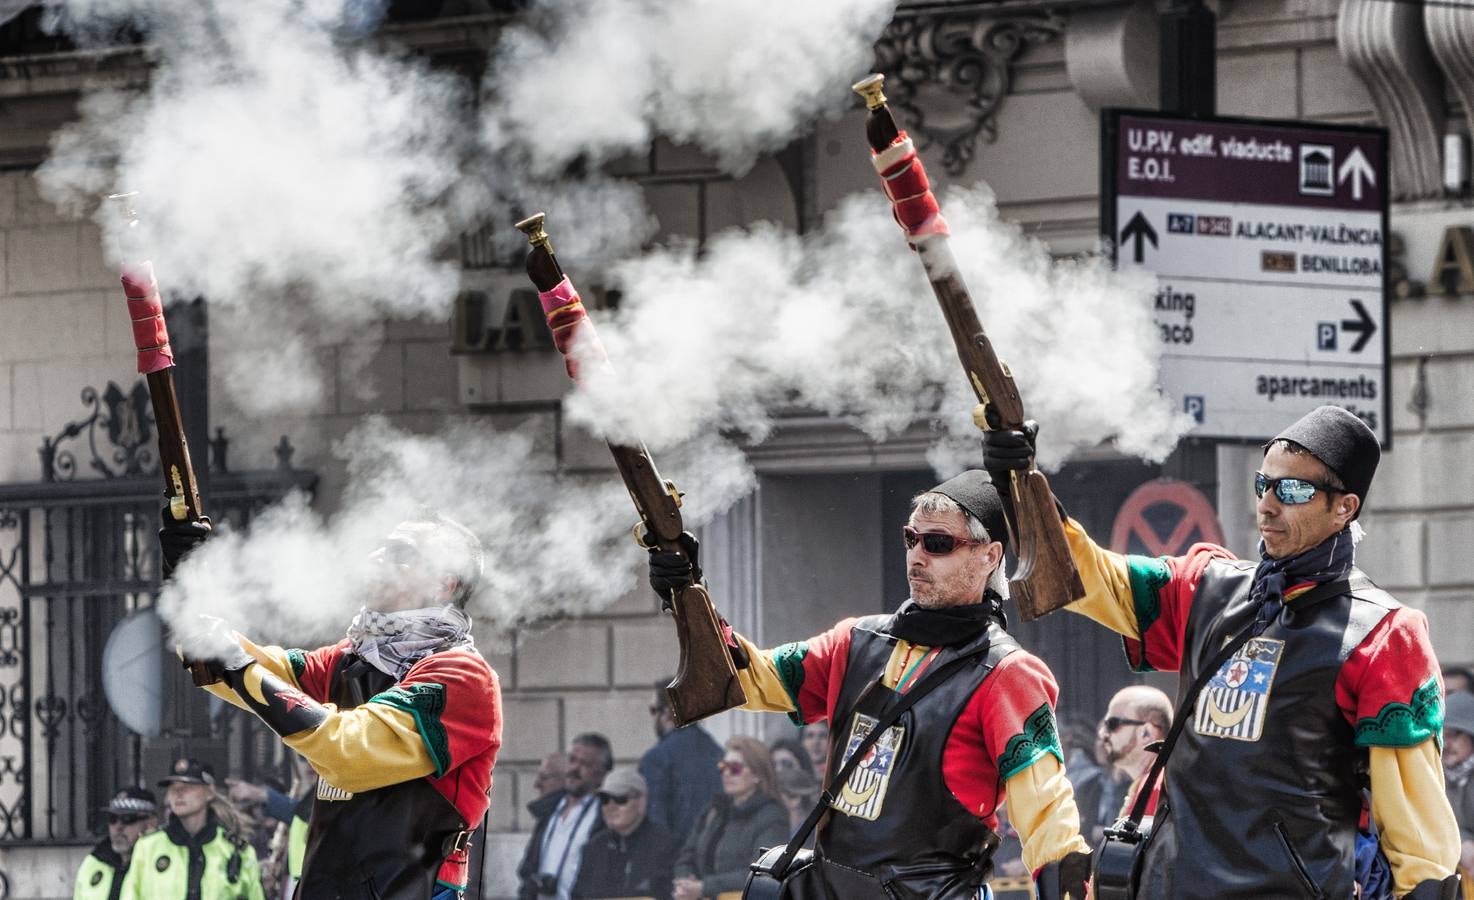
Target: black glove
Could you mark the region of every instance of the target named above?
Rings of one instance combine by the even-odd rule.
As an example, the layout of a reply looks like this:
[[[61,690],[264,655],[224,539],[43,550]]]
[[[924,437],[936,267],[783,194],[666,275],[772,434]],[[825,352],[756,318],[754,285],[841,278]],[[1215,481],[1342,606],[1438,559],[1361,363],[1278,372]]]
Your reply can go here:
[[[202,687],[225,681],[230,674],[242,671],[254,661],[240,644],[228,623],[217,617],[201,615],[176,631],[175,636],[180,642],[175,648],[184,668],[190,671],[196,686]],[[185,651],[185,643],[192,649]]]
[[[1006,484],[1009,472],[1028,470],[1035,455],[1035,445],[1039,427],[1035,420],[1026,420],[1021,430],[995,430],[985,431],[982,441],[985,468],[999,487]]]
[[[649,555],[649,582],[657,594],[665,601],[671,601],[675,593],[694,583],[702,581],[702,572],[699,565],[699,541],[689,532],[683,532],[678,540],[685,555],[661,550],[658,546],[653,546]]]
[[[175,520],[166,505],[161,512],[163,524],[159,532],[159,541],[161,552],[161,573],[166,580],[187,554],[209,537],[213,528],[208,517],[201,517],[199,522]]]
[[[1460,875],[1456,873],[1441,880],[1425,880],[1416,885],[1413,891],[1403,896],[1407,900],[1457,900],[1460,889]]]
[[[1091,873],[1092,853],[1074,851],[1057,861],[1047,864],[1041,868],[1036,881],[1037,894],[1040,900],[1063,900],[1067,897],[1077,900],[1086,900],[1086,884]]]

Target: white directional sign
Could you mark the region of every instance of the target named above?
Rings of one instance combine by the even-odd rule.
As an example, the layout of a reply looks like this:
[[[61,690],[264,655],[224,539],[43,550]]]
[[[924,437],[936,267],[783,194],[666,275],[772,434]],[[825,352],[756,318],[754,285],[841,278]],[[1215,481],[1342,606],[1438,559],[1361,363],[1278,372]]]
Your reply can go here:
[[[1110,237],[1118,268],[1155,272],[1159,287],[1151,302],[1162,345],[1162,385],[1182,410],[1194,416],[1197,436],[1265,441],[1307,410],[1326,403],[1345,407],[1363,418],[1386,446],[1390,439],[1386,270],[1387,200],[1387,143],[1386,130],[1216,118],[1188,119],[1160,114],[1107,110],[1103,118],[1102,230]]]

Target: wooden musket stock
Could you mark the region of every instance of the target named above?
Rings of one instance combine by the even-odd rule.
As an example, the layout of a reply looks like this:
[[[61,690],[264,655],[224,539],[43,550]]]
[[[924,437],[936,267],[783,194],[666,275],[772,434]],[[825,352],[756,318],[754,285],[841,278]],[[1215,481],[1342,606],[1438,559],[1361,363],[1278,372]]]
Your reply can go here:
[[[174,384],[172,356],[163,317],[162,301],[150,262],[128,259],[123,262],[122,282],[129,304],[139,358],[139,373],[144,376],[148,387],[158,433],[159,456],[170,516],[177,521],[199,522],[203,516],[196,476],[192,464]],[[129,229],[136,226],[137,218],[131,204],[134,193],[111,195],[108,199],[117,203]],[[198,687],[215,682],[202,663],[190,664],[191,678]]]
[[[1021,429],[1026,418],[1023,404],[1011,373],[1000,360],[978,318],[975,307],[952,254],[944,228],[908,237],[923,263],[969,381],[980,403],[974,410],[974,420],[980,429]],[[1024,621],[1033,620],[1084,596],[1084,587],[1069,552],[1057,508],[1046,477],[1031,464],[1027,472],[1014,472],[1009,487],[1015,519],[1011,542],[1019,563],[1010,583],[1010,592]],[[866,123],[867,140],[873,152],[880,155],[902,137],[882,94],[883,75],[873,75],[854,85],[854,90],[865,98],[869,112]]]
[[[722,633],[720,622],[707,592],[701,584],[691,584],[666,603],[675,620],[681,655],[676,675],[666,689],[675,723],[684,725],[743,704],[746,699]],[[608,442],[608,446],[640,518],[644,535],[663,551],[685,556],[679,539],[684,530],[680,508],[680,493],[671,482],[662,479],[642,441],[630,446]],[[544,215],[540,213],[518,223],[516,227],[528,236],[531,247],[526,258],[526,271],[538,292],[547,293],[562,284],[566,277],[556,259],[543,226]],[[550,328],[568,330],[568,338],[558,346],[566,354],[573,352],[572,332],[593,327],[580,309],[560,324],[553,323],[558,311],[550,312]],[[570,376],[575,372],[570,356]]]

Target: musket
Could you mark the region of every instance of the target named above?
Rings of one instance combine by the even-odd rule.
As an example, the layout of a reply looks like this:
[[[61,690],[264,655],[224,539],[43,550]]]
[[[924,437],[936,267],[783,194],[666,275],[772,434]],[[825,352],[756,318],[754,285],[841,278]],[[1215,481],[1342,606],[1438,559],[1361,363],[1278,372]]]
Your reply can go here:
[[[177,521],[199,522],[203,517],[197,482],[181,417],[172,373],[174,362],[161,299],[151,262],[126,257],[121,264],[121,280],[126,298],[136,347],[138,373],[146,378],[158,434],[160,468],[164,477],[169,515]],[[125,221],[125,235],[137,227],[138,219],[133,203],[136,192],[109,195],[108,200],[116,204]],[[198,687],[217,681],[202,663],[190,663],[191,678]],[[125,238],[118,243],[125,256],[132,254],[135,242]]]
[[[743,704],[746,699],[735,669],[721,621],[704,586],[693,583],[664,602],[674,618],[681,650],[677,673],[666,689],[675,723],[683,725]],[[563,353],[568,376],[578,382],[582,362],[607,367],[609,362],[577,292],[555,258],[541,212],[515,224],[526,235],[531,246],[526,258],[526,270],[538,293],[557,348]],[[635,540],[643,547],[686,556],[679,539],[684,530],[680,509],[682,496],[673,483],[661,477],[647,448],[638,440],[631,444],[606,442],[641,520],[634,528]]]
[[[1021,429],[1026,418],[1022,400],[1009,368],[1000,360],[980,322],[949,246],[947,227],[911,139],[896,124],[883,95],[883,76],[875,73],[852,86],[867,104],[866,132],[873,163],[892,202],[894,214],[923,263],[969,381],[979,401],[972,414],[979,429]],[[1011,541],[1019,563],[1010,583],[1010,592],[1024,621],[1030,621],[1084,596],[1084,588],[1068,549],[1061,520],[1047,480],[1031,461],[1028,471],[1014,471],[1007,487],[1014,514],[1009,523]]]

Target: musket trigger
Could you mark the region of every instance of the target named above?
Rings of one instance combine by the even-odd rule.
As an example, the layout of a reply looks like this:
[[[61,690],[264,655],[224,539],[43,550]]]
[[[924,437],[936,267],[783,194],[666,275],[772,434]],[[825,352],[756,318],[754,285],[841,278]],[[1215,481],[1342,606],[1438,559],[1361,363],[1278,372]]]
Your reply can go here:
[[[634,541],[640,548],[649,551],[657,548],[654,545],[647,543],[645,539],[645,535],[652,532],[647,530],[645,521],[641,520],[636,522],[632,527],[631,531]]]

